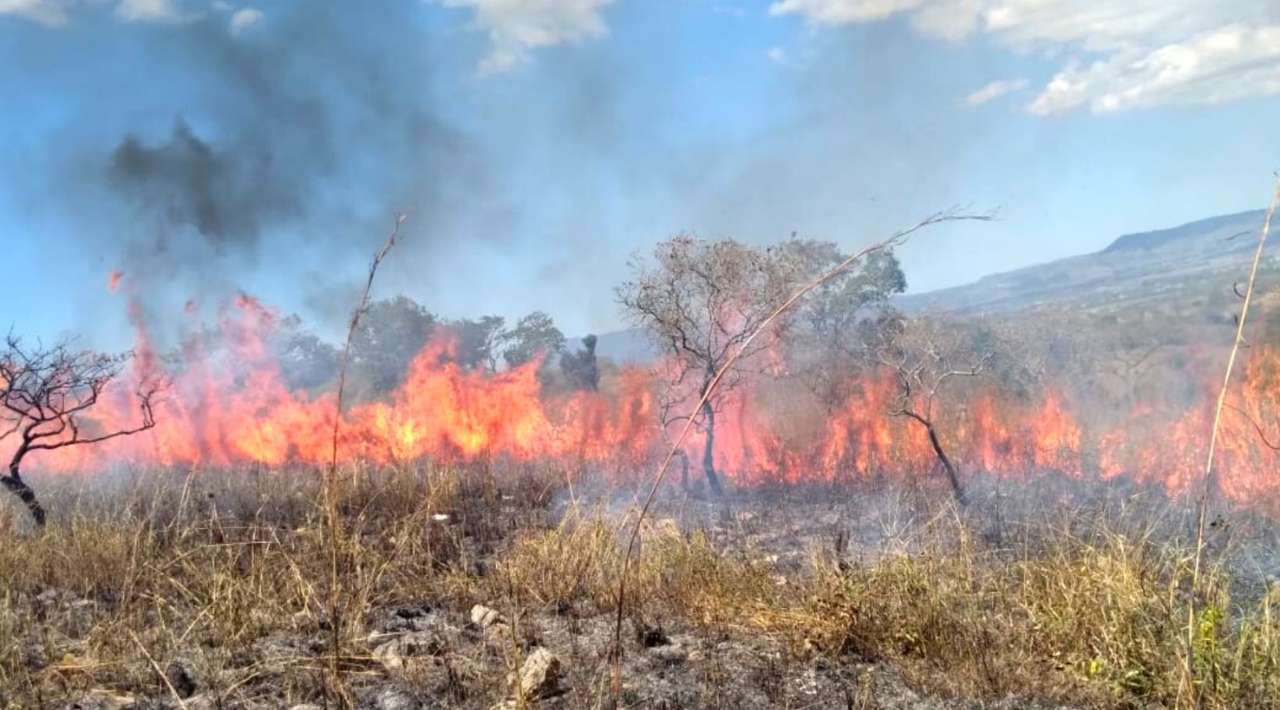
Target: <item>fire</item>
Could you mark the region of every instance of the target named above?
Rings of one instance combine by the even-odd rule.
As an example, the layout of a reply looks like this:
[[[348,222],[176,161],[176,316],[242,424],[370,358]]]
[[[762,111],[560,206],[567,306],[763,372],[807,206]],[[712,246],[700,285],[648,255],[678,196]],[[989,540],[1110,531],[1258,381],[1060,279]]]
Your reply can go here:
[[[412,362],[399,387],[385,400],[348,406],[339,423],[336,443],[338,460],[392,464],[426,459],[449,463],[497,460],[549,462],[618,473],[645,473],[679,426],[661,432],[655,394],[661,369],[624,368],[598,391],[548,395],[539,381],[537,361],[494,374],[462,368],[457,361],[454,342],[446,335],[429,342]],[[166,397],[156,405],[157,426],[148,432],[90,447],[61,449],[32,456],[32,468],[56,471],[95,470],[107,465],[212,468],[243,465],[326,465],[334,454],[336,394],[290,390],[268,343],[282,320],[272,309],[243,294],[219,314],[217,348],[201,336],[188,339],[176,364],[158,357],[134,303],[131,312],[137,338],[133,371],[108,392],[84,427],[107,429],[135,423],[139,412],[129,384],[140,376],[163,374],[170,383]],[[1213,396],[1173,417],[1140,405],[1118,426],[1098,431],[1079,422],[1066,395],[1052,389],[1029,401],[990,388],[966,392],[938,410],[937,424],[949,452],[967,474],[980,471],[1012,479],[1042,472],[1101,480],[1123,476],[1176,493],[1193,490],[1203,478]],[[779,393],[745,385],[731,392],[718,412],[714,458],[718,470],[740,485],[929,475],[937,464],[923,428],[915,421],[886,414],[896,394],[894,380],[883,373],[855,383],[846,399],[826,408],[797,395],[794,411],[781,409]],[[1222,425],[1217,481],[1230,500],[1253,504],[1277,489],[1272,473],[1278,456],[1258,430],[1280,439],[1280,416],[1274,394],[1280,382],[1280,352],[1258,348],[1250,357]],[[691,461],[702,461],[701,431],[685,444]]]

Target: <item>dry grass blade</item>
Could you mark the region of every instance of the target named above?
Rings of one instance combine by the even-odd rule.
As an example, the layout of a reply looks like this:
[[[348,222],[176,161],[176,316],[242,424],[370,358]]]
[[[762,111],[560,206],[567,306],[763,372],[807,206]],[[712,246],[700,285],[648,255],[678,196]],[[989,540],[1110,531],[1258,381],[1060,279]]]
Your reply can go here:
[[[331,461],[325,478],[324,495],[330,547],[330,580],[329,597],[330,659],[328,667],[332,687],[340,703],[346,706],[352,705],[341,680],[342,610],[340,601],[339,562],[341,543],[335,487],[337,476],[339,440],[347,377],[352,346],[362,316],[369,308],[371,289],[379,267],[398,239],[400,228],[407,216],[403,214],[397,214],[393,228],[382,247],[375,254],[370,265],[361,298],[351,317],[341,359],[332,432]]]
[[[130,638],[144,656],[156,673],[162,680],[177,704],[183,710],[187,710],[188,706],[169,679],[167,675],[142,643],[132,631],[127,631]]]
[[[991,215],[966,214],[952,210],[932,215],[909,228],[897,232],[888,238],[873,244],[853,254],[824,274],[798,289],[763,320],[759,325],[717,371],[686,419],[680,433],[664,457],[648,493],[641,507],[624,553],[622,568],[618,583],[613,653],[614,657],[613,689],[615,700],[621,693],[622,631],[627,577],[630,570],[630,565],[644,520],[669,469],[672,460],[687,438],[700,412],[724,377],[733,367],[742,353],[746,351],[758,335],[767,330],[776,319],[793,308],[796,303],[813,291],[834,279],[871,254],[900,246],[913,234],[930,226],[945,222],[969,220],[988,221],[992,219]]]
[[[1196,536],[1192,578],[1192,599],[1189,605],[1187,649],[1188,659],[1188,675],[1192,666],[1196,623],[1194,594],[1198,591],[1204,548],[1205,527],[1208,504],[1215,486],[1214,465],[1221,420],[1235,364],[1244,339],[1244,331],[1255,288],[1257,275],[1275,211],[1280,204],[1280,176],[1277,176],[1273,197],[1265,217],[1254,254],[1239,316],[1236,320],[1236,330],[1217,400],[1211,430],[1205,468],[1205,478],[1197,509]],[[1195,686],[1188,684],[1189,689]]]

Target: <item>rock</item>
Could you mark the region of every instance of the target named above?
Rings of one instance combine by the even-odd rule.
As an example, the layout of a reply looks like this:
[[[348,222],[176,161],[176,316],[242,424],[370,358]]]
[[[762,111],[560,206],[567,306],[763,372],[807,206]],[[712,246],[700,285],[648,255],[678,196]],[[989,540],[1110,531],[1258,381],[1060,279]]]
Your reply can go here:
[[[372,708],[379,710],[417,710],[422,707],[418,701],[406,692],[394,688],[381,691],[373,698]]]
[[[505,623],[505,619],[498,611],[483,605],[477,604],[471,610],[470,614],[471,622],[477,626],[483,629],[498,623]]]
[[[379,661],[386,670],[391,671],[403,670],[410,659],[437,654],[443,650],[444,645],[435,634],[428,632],[413,632],[403,634],[376,647],[373,653],[375,659]]]
[[[193,695],[197,687],[192,672],[185,663],[176,660],[169,663],[165,670],[165,675],[168,682],[180,697],[185,699]]]
[[[134,696],[128,695],[105,689],[96,689],[88,693],[79,700],[69,705],[65,706],[66,710],[132,710],[138,707],[138,702]]]
[[[545,697],[556,694],[561,672],[561,665],[559,659],[551,652],[544,648],[537,648],[526,658],[520,670],[519,679],[519,691],[527,699]]]
[[[205,695],[194,695],[185,699],[184,702],[187,710],[221,710],[222,706],[217,698],[210,695]]]

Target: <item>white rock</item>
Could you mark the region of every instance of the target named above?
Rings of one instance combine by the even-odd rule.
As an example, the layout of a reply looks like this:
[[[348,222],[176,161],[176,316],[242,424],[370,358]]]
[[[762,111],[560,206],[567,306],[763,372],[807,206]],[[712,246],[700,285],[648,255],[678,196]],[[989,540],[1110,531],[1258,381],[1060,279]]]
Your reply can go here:
[[[471,622],[481,628],[486,628],[497,623],[505,623],[504,617],[498,611],[483,605],[477,604],[471,610],[470,614]]]
[[[520,670],[519,689],[525,698],[545,697],[554,694],[558,687],[561,671],[561,665],[559,659],[552,653],[544,648],[537,648],[526,658]]]

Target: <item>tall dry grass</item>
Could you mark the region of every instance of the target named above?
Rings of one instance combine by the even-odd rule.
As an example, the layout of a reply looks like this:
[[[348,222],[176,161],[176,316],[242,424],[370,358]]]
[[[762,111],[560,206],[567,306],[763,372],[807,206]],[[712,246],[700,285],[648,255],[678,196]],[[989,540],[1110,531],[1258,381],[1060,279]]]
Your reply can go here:
[[[634,621],[704,631],[718,638],[773,641],[793,664],[871,662],[895,665],[914,686],[931,693],[975,698],[1038,697],[1092,707],[1280,707],[1280,588],[1244,585],[1225,554],[1207,554],[1195,607],[1197,682],[1193,699],[1184,693],[1180,656],[1190,604],[1195,550],[1154,520],[1132,513],[1065,511],[1050,522],[1012,522],[997,541],[971,513],[966,518],[935,496],[915,522],[892,524],[871,555],[853,555],[815,537],[801,565],[786,567],[755,538],[724,536],[720,519],[693,516],[682,522],[663,509],[640,529],[625,612]],[[191,476],[143,475],[118,485],[61,483],[47,496],[60,514],[43,535],[12,538],[0,551],[0,707],[51,707],[98,687],[164,699],[172,694],[158,670],[178,660],[197,668],[208,689],[229,702],[321,702],[327,688],[330,550],[325,535],[325,498],[315,477],[276,471]],[[346,534],[341,670],[354,687],[378,677],[369,634],[373,618],[390,608],[423,603],[464,613],[476,602],[499,608],[517,627],[548,613],[610,622],[631,521],[605,505],[565,504],[559,472],[532,467],[506,472],[409,467],[349,477],[338,506]],[[471,698],[507,696],[504,672],[464,680]],[[0,525],[14,526],[22,511],[3,506]],[[790,501],[759,501],[785,520]],[[507,663],[517,668],[523,647],[513,642]]]

